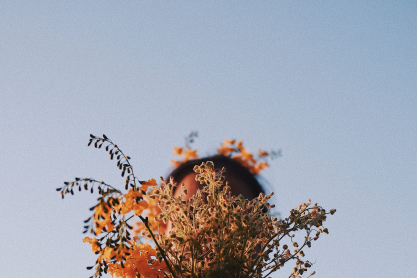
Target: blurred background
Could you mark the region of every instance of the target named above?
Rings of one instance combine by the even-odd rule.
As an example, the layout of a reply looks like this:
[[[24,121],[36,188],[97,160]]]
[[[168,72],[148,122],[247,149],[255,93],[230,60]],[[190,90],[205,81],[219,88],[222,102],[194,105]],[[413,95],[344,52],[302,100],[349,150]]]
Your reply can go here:
[[[192,131],[200,132],[195,144],[200,156],[213,154],[225,137],[241,139],[251,151],[281,149],[282,157],[273,161],[270,168],[262,173],[270,191],[274,191],[277,210],[284,218],[291,209],[309,198],[328,209],[336,208],[338,212],[326,222],[330,232],[306,250],[307,258],[314,262],[315,277],[415,277],[414,255],[417,245],[414,234],[417,229],[417,157],[417,4],[413,1],[168,1],[0,1],[0,209],[0,277],[88,277],[94,274],[85,267],[94,264],[95,258],[89,245],[82,242],[83,220],[90,216],[90,208],[98,196],[81,191],[62,200],[56,188],[77,177],[91,177],[123,188],[124,179],[105,151],[87,147],[89,134],[106,135],[131,157],[137,176],[143,180],[168,174],[173,145],[182,145],[185,137]],[[273,277],[288,277],[290,270],[277,272]]]

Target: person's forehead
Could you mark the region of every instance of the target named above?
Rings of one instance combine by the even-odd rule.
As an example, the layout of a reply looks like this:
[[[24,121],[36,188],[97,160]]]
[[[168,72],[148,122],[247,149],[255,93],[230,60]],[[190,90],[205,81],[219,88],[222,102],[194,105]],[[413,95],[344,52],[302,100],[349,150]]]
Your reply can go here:
[[[228,172],[230,173],[225,173],[225,179],[228,183],[231,189],[232,194],[237,196],[241,194],[246,198],[251,199],[255,198],[254,194],[252,189],[248,183],[238,175],[237,175],[232,172]],[[187,175],[177,183],[180,187],[183,183],[188,189],[192,189],[192,192],[196,192],[195,191],[203,186],[195,180],[196,173],[191,173]]]

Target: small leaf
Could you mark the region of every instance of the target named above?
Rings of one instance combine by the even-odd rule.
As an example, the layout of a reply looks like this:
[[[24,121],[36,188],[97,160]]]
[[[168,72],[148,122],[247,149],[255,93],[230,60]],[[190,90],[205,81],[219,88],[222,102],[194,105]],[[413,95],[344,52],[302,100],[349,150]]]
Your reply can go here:
[[[90,266],[86,268],[88,269],[86,270],[90,270],[95,266]]]
[[[62,188],[56,188],[56,191],[61,191]]]
[[[104,134],[103,133],[103,138],[106,140],[109,138]]]

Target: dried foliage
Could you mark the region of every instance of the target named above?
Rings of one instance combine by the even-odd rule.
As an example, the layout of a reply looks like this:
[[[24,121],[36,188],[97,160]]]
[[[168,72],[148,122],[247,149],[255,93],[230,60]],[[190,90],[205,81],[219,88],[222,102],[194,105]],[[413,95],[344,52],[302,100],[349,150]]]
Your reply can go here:
[[[99,196],[97,204],[91,208],[93,215],[87,219],[84,233],[90,232],[94,237],[86,237],[83,241],[91,244],[93,252],[98,256],[95,265],[87,268],[95,268],[95,273],[92,277],[100,277],[105,273],[124,278],[147,277],[197,278],[222,277],[265,277],[278,270],[290,261],[296,261],[290,277],[302,277],[313,264],[309,261],[304,259],[306,246],[311,247],[312,242],[318,239],[322,233],[329,233],[323,224],[328,214],[334,214],[335,210],[328,211],[309,201],[290,211],[290,216],[284,219],[278,219],[269,213],[273,206],[267,202],[273,194],[266,195],[262,194],[253,200],[247,200],[241,196],[232,196],[229,185],[222,187],[225,169],[216,169],[214,164],[210,161],[195,166],[196,179],[204,187],[186,201],[182,198],[188,194],[184,186],[180,186],[181,196],[174,197],[174,191],[178,185],[172,178],[167,181],[161,178],[161,183],[159,187],[155,180],[141,181],[136,178],[128,158],[107,136],[99,137],[91,135],[89,143],[97,148],[104,147],[112,159],[116,158],[121,175],[126,177],[124,193],[108,184],[91,179],[76,179],[72,182],[65,182],[63,187],[58,189],[63,197],[67,194],[74,194],[74,189],[92,191],[96,186]],[[238,151],[240,156],[251,157],[240,141],[236,147],[234,140],[223,143],[222,150],[231,153]],[[159,226],[161,222],[171,223],[172,227],[168,233],[160,233]],[[301,241],[296,242],[295,235],[304,233]],[[255,169],[260,162],[255,161],[250,165]],[[283,242],[291,242],[293,250]],[[261,149],[258,158],[266,155]]]

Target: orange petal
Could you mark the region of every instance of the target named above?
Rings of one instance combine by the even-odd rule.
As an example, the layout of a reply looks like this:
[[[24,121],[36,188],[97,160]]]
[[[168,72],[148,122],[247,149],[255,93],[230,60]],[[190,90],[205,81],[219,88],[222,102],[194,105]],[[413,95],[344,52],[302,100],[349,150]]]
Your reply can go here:
[[[183,152],[183,148],[177,147],[174,146],[174,150],[173,155],[175,155],[182,156]]]
[[[217,150],[218,153],[223,155],[226,156],[235,151],[235,149],[234,148],[226,147],[223,146],[222,148],[218,149]]]
[[[195,150],[187,149],[185,153],[185,158],[184,160],[186,161],[190,159],[198,159],[197,150]]]
[[[265,151],[263,151],[260,147],[259,150],[258,157],[264,157],[269,156],[269,153]]]
[[[148,203],[145,201],[143,200],[139,202],[138,203],[133,205],[133,209],[136,215],[142,215],[143,210],[148,208]]]
[[[228,140],[227,137],[224,141],[224,145],[227,145],[225,146],[230,145],[234,145],[236,140]]]
[[[178,167],[183,163],[181,161],[171,160],[170,161],[172,166],[177,167]]]

